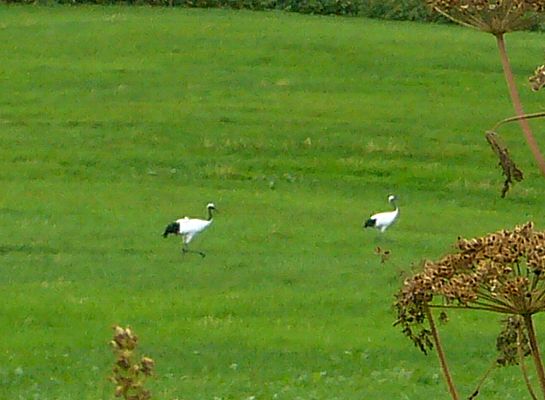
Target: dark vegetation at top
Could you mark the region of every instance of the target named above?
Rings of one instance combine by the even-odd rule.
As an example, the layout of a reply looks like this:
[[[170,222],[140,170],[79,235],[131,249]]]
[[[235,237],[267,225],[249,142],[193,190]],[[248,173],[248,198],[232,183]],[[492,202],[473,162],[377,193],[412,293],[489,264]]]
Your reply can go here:
[[[428,21],[446,21],[446,19],[436,13],[432,14],[423,1],[419,0],[0,0],[0,3],[44,4],[94,4],[109,5],[114,4],[191,7],[206,8],[226,8],[260,10],[280,10],[307,14],[328,15],[360,16],[372,18],[395,20]]]
[[[29,4],[44,5],[67,4],[73,5],[84,4],[109,5],[141,5],[198,8],[220,8],[243,9],[260,11],[267,10],[274,10],[321,15],[357,16],[377,19],[407,21],[434,22],[449,23],[452,22],[443,15],[432,12],[426,2],[421,0],[0,0],[0,4]],[[542,25],[537,22],[526,28],[530,30],[542,30]]]

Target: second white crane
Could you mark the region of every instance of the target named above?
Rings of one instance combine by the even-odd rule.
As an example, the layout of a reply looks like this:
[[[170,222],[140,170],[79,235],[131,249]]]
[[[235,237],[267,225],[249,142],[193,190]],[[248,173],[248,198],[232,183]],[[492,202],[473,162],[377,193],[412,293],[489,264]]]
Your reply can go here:
[[[399,215],[399,209],[395,202],[397,199],[395,195],[388,195],[388,202],[394,207],[394,211],[384,212],[378,213],[371,216],[364,223],[364,228],[374,227],[380,230],[380,232],[384,232],[387,228],[393,224]]]

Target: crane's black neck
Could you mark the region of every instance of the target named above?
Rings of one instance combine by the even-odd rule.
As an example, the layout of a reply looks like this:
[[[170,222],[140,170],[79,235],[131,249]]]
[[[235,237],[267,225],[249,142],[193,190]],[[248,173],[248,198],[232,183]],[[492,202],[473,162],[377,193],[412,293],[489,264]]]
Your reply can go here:
[[[394,211],[397,211],[398,209],[398,208],[395,202],[395,198],[394,200],[391,200],[390,202],[393,207],[394,207]]]
[[[212,208],[208,208],[208,215],[207,220],[210,221],[212,220],[213,216],[212,210],[213,210]]]

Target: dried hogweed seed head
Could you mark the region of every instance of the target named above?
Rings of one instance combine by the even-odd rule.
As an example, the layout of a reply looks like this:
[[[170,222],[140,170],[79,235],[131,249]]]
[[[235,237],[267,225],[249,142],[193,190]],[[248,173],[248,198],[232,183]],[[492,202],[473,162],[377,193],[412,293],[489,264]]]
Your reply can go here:
[[[508,32],[526,29],[536,24],[540,19],[545,9],[545,0],[426,0],[426,3],[433,9],[460,24],[473,27],[483,31],[498,35]]]
[[[531,222],[510,230],[503,230],[473,239],[458,239],[455,253],[444,256],[437,262],[425,261],[420,272],[406,279],[396,298],[397,319],[395,324],[401,326],[403,333],[425,352],[430,348],[426,343],[429,338],[426,333],[427,325],[425,308],[429,306],[472,308],[510,314],[526,315],[545,310],[545,279],[541,279],[543,269],[545,265],[545,232],[536,232]],[[440,302],[431,303],[435,299],[440,299]]]

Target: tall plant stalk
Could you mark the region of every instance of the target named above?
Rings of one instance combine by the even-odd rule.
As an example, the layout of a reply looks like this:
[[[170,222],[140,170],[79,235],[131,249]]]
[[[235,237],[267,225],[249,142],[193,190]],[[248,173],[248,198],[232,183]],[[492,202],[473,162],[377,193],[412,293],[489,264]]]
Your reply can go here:
[[[448,365],[445,354],[443,350],[438,331],[429,306],[425,306],[426,317],[429,323],[432,335],[432,339],[436,348],[437,353],[442,371],[450,394],[453,400],[459,400],[459,396],[453,381]]]
[[[523,115],[524,113],[505,47],[504,35],[509,32],[525,30],[534,26],[545,19],[545,0],[429,0],[425,0],[429,7],[455,22],[464,26],[472,27],[495,36],[497,43],[504,72],[513,106],[517,115]],[[545,159],[541,153],[528,123],[525,119],[520,119],[520,123],[524,136],[541,174],[545,177]],[[531,86],[536,90],[545,86],[545,66],[536,70],[537,76]]]
[[[530,345],[532,358],[533,358],[537,374],[541,389],[542,389],[543,397],[545,400],[545,372],[540,353],[539,346],[535,332],[532,316],[533,315],[527,314],[523,316],[526,329],[528,333],[528,338]]]
[[[533,400],[537,400],[537,397],[533,389],[529,378],[524,359],[525,356],[522,347],[522,340],[523,334],[520,324],[517,330],[517,350],[519,365],[528,391],[532,399]]]
[[[520,117],[524,115],[524,111],[518,90],[516,84],[506,49],[505,44],[504,34],[503,33],[495,35],[505,78],[516,115]],[[539,147],[526,118],[520,118],[519,121],[521,127],[526,141],[542,175],[545,177],[545,159],[541,153]]]

